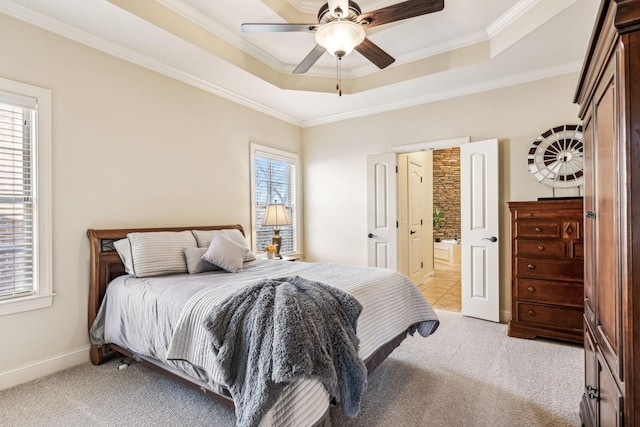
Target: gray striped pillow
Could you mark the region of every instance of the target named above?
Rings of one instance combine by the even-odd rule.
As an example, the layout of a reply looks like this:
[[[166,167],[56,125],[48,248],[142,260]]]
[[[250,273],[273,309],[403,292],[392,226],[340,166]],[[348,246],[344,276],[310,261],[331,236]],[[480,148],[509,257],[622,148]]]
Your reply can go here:
[[[130,233],[127,236],[131,244],[131,248],[134,274],[137,277],[148,277],[187,272],[187,266],[184,253],[185,248],[192,247],[197,247],[197,243],[191,231],[174,232],[166,231],[168,232],[158,231],[160,232]]]
[[[244,262],[256,260],[255,254],[251,250],[249,244],[240,230],[236,229],[224,229],[220,230],[191,230],[197,241],[198,247],[208,249],[211,243],[212,238],[215,233],[220,233],[246,249],[243,260]]]

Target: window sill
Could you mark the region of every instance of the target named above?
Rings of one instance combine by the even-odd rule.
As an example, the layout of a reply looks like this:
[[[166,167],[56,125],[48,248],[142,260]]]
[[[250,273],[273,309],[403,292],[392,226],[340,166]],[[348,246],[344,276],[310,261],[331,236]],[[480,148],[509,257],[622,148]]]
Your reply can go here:
[[[14,314],[34,310],[51,307],[52,305],[54,293],[41,295],[32,295],[25,297],[21,297],[0,301],[0,316]]]

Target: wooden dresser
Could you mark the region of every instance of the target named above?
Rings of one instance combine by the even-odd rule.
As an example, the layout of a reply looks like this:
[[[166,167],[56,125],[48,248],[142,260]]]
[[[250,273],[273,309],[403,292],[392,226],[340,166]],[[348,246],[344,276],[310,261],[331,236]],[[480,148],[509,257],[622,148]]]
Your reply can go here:
[[[580,405],[580,417],[584,426],[640,426],[640,58],[640,0],[603,0],[598,14],[574,100],[580,107],[579,115],[583,122],[584,133],[585,221],[585,295],[584,350],[585,354],[584,393]]]
[[[545,337],[570,341],[579,343],[583,343],[583,252],[583,212],[582,199],[507,203],[511,212],[512,264],[512,312],[508,332],[509,336],[523,338]]]

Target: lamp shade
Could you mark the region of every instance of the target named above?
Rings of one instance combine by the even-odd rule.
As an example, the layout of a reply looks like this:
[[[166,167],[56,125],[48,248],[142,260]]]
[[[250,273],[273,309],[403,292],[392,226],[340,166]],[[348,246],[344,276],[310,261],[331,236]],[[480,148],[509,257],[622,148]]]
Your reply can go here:
[[[290,225],[291,223],[286,208],[283,204],[273,204],[267,206],[264,217],[262,223],[263,226],[271,226]]]
[[[317,31],[315,35],[316,42],[327,50],[331,55],[340,57],[348,55],[351,51],[363,41],[365,37],[365,31],[362,26],[354,22],[346,20],[334,20],[320,27]]]

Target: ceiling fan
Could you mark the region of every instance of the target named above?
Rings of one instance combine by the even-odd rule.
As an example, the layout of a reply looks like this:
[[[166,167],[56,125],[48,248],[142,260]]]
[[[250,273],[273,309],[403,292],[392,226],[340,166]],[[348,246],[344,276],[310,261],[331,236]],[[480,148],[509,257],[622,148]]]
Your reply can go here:
[[[316,61],[327,51],[339,60],[350,53],[354,49],[382,70],[393,63],[395,59],[367,38],[365,33],[365,29],[443,10],[444,6],[444,0],[408,0],[363,14],[357,2],[346,0],[330,0],[319,9],[317,18],[319,23],[307,24],[285,23],[245,23],[241,25],[242,32],[304,32],[315,33],[316,45],[312,50],[293,71],[294,75],[307,72]]]

